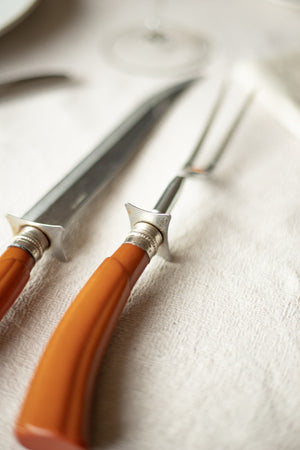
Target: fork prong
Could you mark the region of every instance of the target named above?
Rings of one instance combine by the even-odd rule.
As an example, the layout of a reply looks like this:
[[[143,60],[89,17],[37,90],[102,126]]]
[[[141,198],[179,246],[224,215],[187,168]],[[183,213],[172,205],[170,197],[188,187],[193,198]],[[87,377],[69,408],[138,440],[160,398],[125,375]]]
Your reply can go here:
[[[189,168],[193,163],[196,157],[200,151],[207,136],[216,117],[223,102],[226,93],[228,89],[228,81],[223,81],[220,89],[209,116],[207,120],[204,128],[195,146],[188,159],[184,164],[183,169]]]
[[[213,170],[223,154],[225,149],[246,112],[254,97],[254,93],[252,92],[247,96],[224,137],[217,149],[213,158],[207,166],[203,168],[196,167],[192,167],[193,162],[201,149],[217,114],[221,106],[228,89],[228,82],[224,82],[220,90],[204,129],[199,139],[190,156],[177,176],[175,176],[167,186],[158,201],[154,207],[154,210],[161,213],[165,213],[170,212],[175,202],[177,196],[186,178],[191,175],[206,176]]]
[[[202,171],[207,174],[211,172],[219,161],[234,134],[238,127],[240,123],[248,108],[252,102],[254,97],[254,93],[252,92],[248,94],[245,100],[240,108],[231,125],[217,149],[217,150],[213,158],[207,166]]]

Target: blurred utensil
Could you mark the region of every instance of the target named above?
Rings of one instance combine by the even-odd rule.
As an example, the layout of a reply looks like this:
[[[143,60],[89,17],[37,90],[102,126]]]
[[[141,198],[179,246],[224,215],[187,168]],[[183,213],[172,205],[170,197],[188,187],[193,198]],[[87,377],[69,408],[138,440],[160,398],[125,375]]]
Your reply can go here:
[[[55,83],[69,81],[73,79],[70,75],[62,73],[44,73],[46,74],[40,73],[42,74],[35,74],[29,75],[13,78],[8,80],[0,81],[0,95],[6,94],[13,93],[18,90],[28,89],[39,85],[51,83]]]

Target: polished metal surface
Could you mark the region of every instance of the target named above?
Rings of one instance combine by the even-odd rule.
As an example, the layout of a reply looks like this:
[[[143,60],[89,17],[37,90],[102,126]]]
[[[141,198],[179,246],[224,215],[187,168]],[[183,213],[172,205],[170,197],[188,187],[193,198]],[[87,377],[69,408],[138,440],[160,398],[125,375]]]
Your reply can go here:
[[[184,89],[190,85],[192,81],[185,81],[168,88],[145,101],[131,114],[101,143],[83,160],[61,181],[34,206],[24,214],[23,218],[31,221],[54,225],[66,226],[75,213],[97,193],[106,186],[138,149],[147,134],[151,130],[168,108],[170,104]]]
[[[185,176],[180,175],[176,175],[171,181],[165,189],[163,193],[153,209],[162,212],[166,212],[171,210],[173,205],[174,205],[177,197],[179,193],[181,187],[185,179]]]
[[[42,231],[35,227],[30,226],[26,226],[20,230],[20,231],[15,237],[11,246],[19,247],[24,249],[30,253],[33,257],[36,262],[41,258],[44,252],[49,246],[50,242],[46,236]]]
[[[153,225],[146,222],[137,222],[133,227],[129,234],[126,238],[124,243],[130,243],[135,245],[141,248],[146,251],[150,259],[158,252],[159,247],[163,240],[163,237],[160,231],[155,227]]]
[[[194,80],[185,80],[165,89],[147,99],[136,109],[102,142],[90,153],[37,203],[20,218],[13,215],[7,216],[16,236],[23,227],[27,225],[38,228],[44,232],[50,241],[51,249],[56,257],[61,260],[67,260],[63,245],[64,230],[77,211],[89,201],[115,177],[117,173],[138,150],[147,135],[157,123],[168,109],[170,105]]]
[[[164,213],[170,212],[175,203],[176,199],[185,179],[190,176],[206,176],[211,173],[219,161],[238,126],[251,103],[254,97],[253,92],[247,95],[221,142],[217,148],[213,157],[208,165],[200,169],[192,167],[192,165],[199,153],[215,119],[222,104],[228,88],[227,84],[223,84],[215,103],[210,114],[204,129],[195,147],[179,172],[170,182],[154,207],[154,210]]]
[[[160,231],[163,237],[158,253],[166,259],[170,260],[170,254],[168,240],[168,228],[171,217],[169,213],[173,206],[185,179],[192,175],[202,176],[211,173],[220,159],[223,153],[249,106],[253,98],[253,94],[247,95],[245,100],[242,105],[225,134],[214,155],[208,165],[201,169],[192,167],[193,162],[198,155],[209,132],[226,94],[228,86],[224,84],[221,89],[202,133],[195,147],[179,172],[169,183],[152,211],[143,210],[130,204],[126,205],[130,220],[132,231],[136,228],[138,223],[145,222],[154,226]]]
[[[29,226],[40,230],[46,235],[48,240],[51,245],[51,250],[54,256],[58,259],[62,261],[67,261],[67,257],[63,245],[63,241],[65,230],[64,228],[58,225],[52,225],[44,224],[17,217],[9,214],[6,217],[11,226],[14,236],[16,236],[21,232],[24,227]]]
[[[162,241],[159,246],[157,253],[168,261],[170,258],[170,254],[168,242],[168,229],[171,217],[170,214],[160,213],[158,211],[141,209],[127,202],[126,207],[130,222],[132,231],[139,222],[147,223],[152,225],[159,230],[162,236]]]

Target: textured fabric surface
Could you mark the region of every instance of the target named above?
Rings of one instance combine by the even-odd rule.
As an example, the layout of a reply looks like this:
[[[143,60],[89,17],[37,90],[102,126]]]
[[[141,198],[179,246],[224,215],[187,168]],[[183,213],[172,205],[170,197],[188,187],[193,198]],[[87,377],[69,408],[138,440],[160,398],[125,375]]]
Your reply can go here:
[[[300,164],[299,141],[282,127],[258,102],[254,102],[212,177],[204,180],[188,180],[172,213],[170,240],[173,257],[172,263],[155,257],[136,286],[116,328],[98,375],[91,418],[91,448],[115,450],[295,450],[300,448],[300,387],[299,317],[300,277]],[[4,251],[11,239],[11,232],[5,220],[5,213],[21,215],[107,134],[138,101],[171,81],[127,74],[107,64],[101,56],[100,43],[112,24],[117,28],[126,17],[128,21],[141,17],[141,2],[136,2],[129,13],[125,2],[44,0],[27,20],[0,41],[0,58],[3,77],[36,70],[65,70],[77,76],[77,82],[40,88],[0,98],[0,248]],[[59,263],[49,252],[35,268],[29,283],[0,325],[0,449],[21,450],[11,431],[33,371],[53,330],[79,290],[102,260],[116,249],[128,232],[128,220],[123,205],[127,200],[143,208],[151,208],[170,177],[174,175],[195,143],[219,82],[219,77],[196,85],[185,94],[147,141],[141,151],[109,187],[81,213],[68,233],[66,245],[71,262]],[[214,44],[214,59],[223,58],[224,69],[243,57],[263,56],[290,49],[300,43],[299,16],[292,10],[281,9],[270,2],[227,1],[179,2],[174,1],[170,16],[197,31],[207,33]],[[208,159],[244,91],[234,85],[229,103],[203,156]]]

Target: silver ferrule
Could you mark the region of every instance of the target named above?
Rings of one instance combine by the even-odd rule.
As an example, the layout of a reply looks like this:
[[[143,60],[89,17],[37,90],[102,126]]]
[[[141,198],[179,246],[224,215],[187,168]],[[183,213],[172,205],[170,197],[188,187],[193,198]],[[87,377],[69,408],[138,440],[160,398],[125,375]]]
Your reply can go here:
[[[145,222],[137,222],[133,227],[133,228],[127,237],[124,243],[131,243],[141,248],[146,251],[150,259],[157,253],[157,251],[163,240],[163,237],[160,231],[154,226],[149,223]]]
[[[36,262],[41,258],[45,250],[49,247],[50,243],[46,235],[39,229],[35,227],[31,226],[24,226],[17,235],[15,235],[13,242],[11,246],[19,247],[24,249],[30,253]]]

